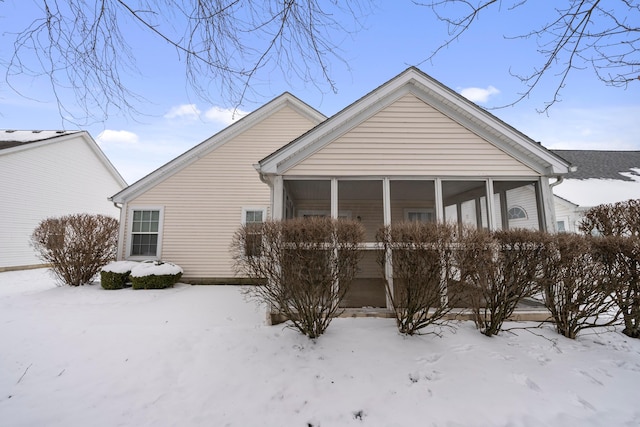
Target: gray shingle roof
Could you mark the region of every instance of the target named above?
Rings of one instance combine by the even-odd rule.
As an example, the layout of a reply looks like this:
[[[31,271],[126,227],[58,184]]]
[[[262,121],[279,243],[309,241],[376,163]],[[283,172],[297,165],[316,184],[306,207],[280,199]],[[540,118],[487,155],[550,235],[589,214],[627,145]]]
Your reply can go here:
[[[640,176],[640,151],[610,151],[588,150],[550,150],[571,163],[572,165],[577,167],[577,171],[572,172],[565,176],[566,179],[612,179],[626,181],[634,181],[628,176],[622,175],[621,172],[637,176]]]
[[[48,130],[50,131],[26,130],[0,130],[0,150],[11,148],[62,136],[72,134],[79,131]]]

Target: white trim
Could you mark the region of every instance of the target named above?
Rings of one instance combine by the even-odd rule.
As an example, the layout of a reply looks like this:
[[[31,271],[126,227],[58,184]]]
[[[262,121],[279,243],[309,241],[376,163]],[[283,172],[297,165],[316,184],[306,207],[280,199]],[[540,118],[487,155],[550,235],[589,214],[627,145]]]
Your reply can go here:
[[[305,209],[303,210],[297,210],[295,213],[295,217],[316,216],[328,217],[332,217],[330,210],[315,209]],[[352,219],[352,211],[339,211],[337,214],[337,218],[341,218]]]
[[[128,219],[127,224],[127,236],[126,259],[131,260],[150,260],[148,259],[160,260],[162,256],[163,227],[164,217],[164,206],[152,205],[134,205],[128,207],[127,216]],[[135,256],[131,255],[132,240],[133,214],[134,211],[159,211],[158,234],[156,252],[156,256]]]

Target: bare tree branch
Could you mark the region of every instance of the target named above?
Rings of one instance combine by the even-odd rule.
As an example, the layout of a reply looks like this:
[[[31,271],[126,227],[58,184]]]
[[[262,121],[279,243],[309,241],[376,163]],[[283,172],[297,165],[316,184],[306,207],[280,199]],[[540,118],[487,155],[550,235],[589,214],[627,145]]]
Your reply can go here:
[[[280,72],[287,80],[296,79],[314,84],[318,89],[336,91],[335,83],[330,77],[330,62],[336,59],[348,66],[338,53],[341,40],[360,28],[359,19],[368,12],[358,0],[347,5],[317,0],[41,0],[41,16],[35,18],[28,27],[15,34],[14,52],[6,61],[6,82],[15,92],[20,93],[24,77],[47,78],[57,102],[59,112],[63,120],[76,124],[103,121],[114,113],[139,113],[136,109],[143,98],[136,93],[124,77],[141,74],[136,59],[139,54],[131,37],[132,29],[174,48],[180,60],[184,63],[186,79],[197,95],[207,101],[230,103],[237,107],[242,105],[249,93],[254,93],[254,82],[260,70]],[[70,89],[74,95],[72,101],[65,97],[64,92]],[[345,15],[351,18],[345,23]]]
[[[561,99],[561,93],[573,71],[590,67],[604,84],[616,87],[626,87],[632,82],[640,82],[640,3],[630,0],[620,0],[604,2],[600,0],[571,0],[561,7],[545,6],[550,10],[548,23],[516,35],[504,35],[508,39],[521,39],[536,38],[538,45],[537,52],[541,60],[538,66],[534,66],[531,72],[523,74],[510,72],[522,82],[526,89],[504,107],[516,104],[528,97],[546,76],[555,80],[553,94],[540,111],[544,112]],[[499,13],[506,15],[527,4],[529,0],[440,0],[425,3],[414,1],[416,4],[430,8],[439,20],[447,24],[450,36],[422,62],[431,61],[441,51],[460,39],[478,20],[481,15],[497,8]]]

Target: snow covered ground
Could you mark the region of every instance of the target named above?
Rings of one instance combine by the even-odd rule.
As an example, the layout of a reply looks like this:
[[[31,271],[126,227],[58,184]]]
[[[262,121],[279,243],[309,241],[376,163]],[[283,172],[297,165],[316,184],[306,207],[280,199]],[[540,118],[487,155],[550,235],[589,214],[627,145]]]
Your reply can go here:
[[[476,331],[471,322],[462,322],[442,331],[440,336],[403,337],[398,334],[392,319],[335,319],[326,334],[314,342],[283,326],[265,326],[263,310],[244,300],[239,288],[179,285],[166,290],[104,290],[98,285],[75,288],[55,286],[46,269],[0,273],[0,426],[474,426],[640,426],[640,340],[632,340],[613,330],[582,335],[577,341],[561,338],[550,327],[528,330],[518,328],[489,339]],[[506,327],[521,328],[535,324],[510,323]]]

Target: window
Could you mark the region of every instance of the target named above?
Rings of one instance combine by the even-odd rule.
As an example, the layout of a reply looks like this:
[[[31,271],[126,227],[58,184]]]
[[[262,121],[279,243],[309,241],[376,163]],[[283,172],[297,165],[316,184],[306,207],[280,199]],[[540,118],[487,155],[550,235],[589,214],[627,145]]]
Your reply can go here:
[[[409,209],[405,209],[405,220],[412,222],[434,222],[434,213],[433,209],[417,209],[411,208]]]
[[[130,217],[131,219],[131,241],[129,253],[130,256],[151,257],[155,257],[159,256],[159,238],[161,227],[161,209],[132,209]]]
[[[557,221],[557,231],[560,232],[566,232],[566,228],[565,221],[561,220],[562,221]]]
[[[527,217],[526,211],[522,208],[518,206],[515,206],[508,209],[508,218],[509,220],[520,219],[526,219]]]
[[[243,208],[242,219],[242,224],[247,226],[247,232],[245,246],[245,256],[249,257],[260,256],[262,249],[262,236],[261,225],[266,218],[266,208]]]

